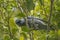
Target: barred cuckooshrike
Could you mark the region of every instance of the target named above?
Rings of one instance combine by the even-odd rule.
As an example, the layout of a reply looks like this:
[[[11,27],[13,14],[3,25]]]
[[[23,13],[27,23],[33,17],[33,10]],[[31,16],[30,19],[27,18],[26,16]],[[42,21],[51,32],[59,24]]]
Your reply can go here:
[[[36,29],[41,30],[42,29],[46,29],[47,31],[47,25],[44,20],[34,17],[28,16],[27,19],[29,28],[32,28],[36,30]],[[16,19],[15,22],[18,26],[25,26],[26,24],[26,19],[24,18],[20,19]],[[50,29],[54,30],[53,26],[52,28],[51,26]]]

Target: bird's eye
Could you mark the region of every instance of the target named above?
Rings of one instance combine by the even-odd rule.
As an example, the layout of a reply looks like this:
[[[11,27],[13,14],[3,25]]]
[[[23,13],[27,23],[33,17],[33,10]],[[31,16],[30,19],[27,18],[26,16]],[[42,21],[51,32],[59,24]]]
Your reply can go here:
[[[20,23],[20,20],[16,20],[16,23]]]

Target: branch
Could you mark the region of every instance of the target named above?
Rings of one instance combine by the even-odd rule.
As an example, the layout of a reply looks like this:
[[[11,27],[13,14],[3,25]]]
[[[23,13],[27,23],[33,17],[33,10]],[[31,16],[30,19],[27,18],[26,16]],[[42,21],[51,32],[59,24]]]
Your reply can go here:
[[[51,0],[50,8],[50,12],[48,20],[47,29],[47,33],[48,37],[47,35],[47,40],[49,40],[49,36],[48,33],[50,29],[51,20],[53,8],[52,10],[53,6],[53,4],[54,0]]]

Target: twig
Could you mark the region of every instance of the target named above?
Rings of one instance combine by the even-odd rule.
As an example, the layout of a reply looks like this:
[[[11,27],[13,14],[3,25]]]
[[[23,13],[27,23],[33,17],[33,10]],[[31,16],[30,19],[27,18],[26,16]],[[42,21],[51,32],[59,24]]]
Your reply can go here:
[[[48,37],[47,35],[47,40],[49,40],[49,34],[48,36],[50,29],[51,20],[52,14],[52,9],[53,11],[52,7],[53,9],[53,4],[54,0],[51,0],[50,11],[49,17],[48,20],[47,29],[47,33]]]
[[[7,20],[8,24],[8,28],[10,37],[12,40],[13,38],[11,30],[9,23],[9,18],[10,20],[9,15],[8,13],[8,22]]]

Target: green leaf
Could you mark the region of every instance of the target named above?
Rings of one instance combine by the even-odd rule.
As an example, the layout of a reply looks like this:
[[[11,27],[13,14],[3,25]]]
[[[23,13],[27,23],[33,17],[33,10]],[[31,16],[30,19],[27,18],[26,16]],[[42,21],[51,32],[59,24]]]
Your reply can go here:
[[[40,4],[43,5],[44,5],[44,0],[39,0]]]
[[[35,6],[33,2],[33,0],[26,0],[26,4],[27,8],[29,11],[34,9],[34,5]]]
[[[24,32],[20,33],[26,38],[27,38],[27,34]]]
[[[10,40],[9,36],[6,35],[4,38],[4,40]]]
[[[17,34],[15,33],[19,30],[17,28],[13,28],[12,31],[13,34]]]
[[[22,31],[27,32],[29,32],[29,29],[25,26],[23,26],[22,29]]]
[[[18,17],[25,17],[24,13],[19,13],[15,16]]]

